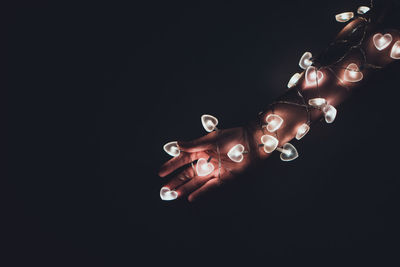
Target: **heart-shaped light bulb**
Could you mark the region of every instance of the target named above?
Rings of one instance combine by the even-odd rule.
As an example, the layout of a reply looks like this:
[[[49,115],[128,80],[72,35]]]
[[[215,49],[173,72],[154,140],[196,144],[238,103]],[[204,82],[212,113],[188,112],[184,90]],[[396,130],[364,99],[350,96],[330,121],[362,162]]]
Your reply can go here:
[[[197,160],[196,171],[198,176],[206,176],[213,172],[214,170],[214,165],[206,160],[207,159],[201,158]]]
[[[311,52],[305,52],[302,56],[299,62],[299,66],[303,69],[308,69],[306,68],[312,65],[312,59],[311,61],[312,56]]]
[[[392,57],[390,58],[396,59],[400,59],[400,41],[396,41],[398,42],[395,42],[392,48],[390,56]]]
[[[336,108],[328,104],[329,105],[324,106],[322,110],[324,114],[325,120],[327,123],[331,123],[335,120],[337,112]]]
[[[370,9],[369,7],[365,6],[361,6],[357,9],[357,13],[359,14],[363,14],[367,13]]]
[[[318,84],[320,84],[323,78],[323,73],[312,66],[309,66],[306,71],[305,77],[307,86],[316,86],[318,81]]]
[[[231,148],[227,154],[230,159],[235,162],[240,162],[242,161],[244,157],[243,155],[244,149],[245,149],[243,145],[239,144],[238,144]]]
[[[314,99],[310,99],[308,102],[309,105],[314,107],[319,108],[325,105],[326,105],[326,100],[323,98],[312,98]]]
[[[291,88],[296,85],[301,76],[301,74],[299,73],[295,73],[290,79],[287,85],[288,88]]]
[[[295,147],[289,143],[285,143],[282,148],[277,148],[277,150],[281,152],[280,157],[282,161],[290,161],[295,159],[298,157],[298,153]]]
[[[283,122],[283,119],[278,115],[274,114],[270,114],[266,117],[266,121],[267,125],[266,127],[269,132],[274,132],[280,128]]]
[[[354,17],[354,13],[352,12],[346,12],[338,14],[335,17],[336,21],[341,22],[346,22],[353,18]]]
[[[170,142],[164,145],[163,149],[164,149],[166,153],[173,157],[179,156],[180,152],[179,148],[177,144],[177,141],[172,141],[174,142]]]
[[[352,63],[348,65],[344,73],[344,77],[342,78],[346,81],[351,82],[357,82],[363,79],[363,74],[355,63]]]
[[[264,150],[266,153],[270,153],[274,151],[277,148],[278,144],[278,139],[270,135],[264,135],[261,137],[261,141],[263,145],[264,143]]]
[[[383,35],[380,33],[378,33],[373,36],[373,42],[376,48],[380,51],[388,47],[392,41],[392,35],[388,33],[387,33]]]
[[[296,139],[299,140],[305,136],[308,132],[310,129],[309,125],[305,123],[302,124],[302,125],[298,127],[296,135]]]
[[[218,120],[214,116],[206,114],[205,114],[201,116],[201,121],[204,128],[207,132],[211,132],[215,129],[218,124]]]
[[[174,190],[170,190],[170,189],[166,187],[162,187],[160,191],[160,198],[163,200],[167,201],[174,200],[178,197],[178,193]]]

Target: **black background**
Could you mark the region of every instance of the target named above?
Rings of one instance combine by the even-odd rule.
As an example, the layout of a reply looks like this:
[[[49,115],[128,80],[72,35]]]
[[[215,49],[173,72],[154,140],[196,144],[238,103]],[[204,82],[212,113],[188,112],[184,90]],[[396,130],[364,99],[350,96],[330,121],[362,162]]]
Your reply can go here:
[[[296,264],[327,266],[372,264],[379,267],[398,262],[399,215],[398,139],[399,62],[375,75],[345,103],[339,107],[337,119],[332,125],[317,123],[303,140],[294,142],[301,156],[291,163],[281,162],[277,153],[266,161],[264,167],[191,205],[185,200],[162,202],[159,197],[159,190],[165,181],[156,175],[159,166],[169,158],[161,148],[169,140],[195,138],[204,134],[199,117],[206,112],[218,117],[222,128],[238,126],[254,118],[260,110],[284,92],[288,79],[298,70],[297,61],[304,51],[321,52],[343,25],[334,21],[335,13],[356,9],[358,1],[308,1],[244,2],[224,3],[152,1],[140,3],[95,2],[91,3],[17,2],[4,12],[2,22],[8,91],[3,90],[2,107],[4,126],[7,173],[1,199],[4,249],[1,261],[12,260],[6,266],[122,266],[149,266],[157,263],[165,266],[196,265],[211,266],[232,264],[286,266]]]

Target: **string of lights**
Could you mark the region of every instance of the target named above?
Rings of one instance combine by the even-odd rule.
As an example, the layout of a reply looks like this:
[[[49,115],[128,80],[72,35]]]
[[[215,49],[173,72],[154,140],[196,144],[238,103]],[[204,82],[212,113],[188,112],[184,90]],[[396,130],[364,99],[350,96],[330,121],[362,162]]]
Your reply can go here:
[[[330,44],[326,50],[317,57],[313,57],[312,53],[308,51],[301,56],[298,66],[303,70],[292,75],[287,84],[287,89],[294,90],[299,101],[278,100],[269,105],[269,109],[259,113],[258,124],[262,132],[258,147],[263,148],[264,153],[270,154],[276,151],[280,152],[280,160],[285,161],[292,161],[298,157],[299,153],[293,144],[287,142],[279,146],[278,130],[285,124],[285,118],[274,113],[275,105],[288,105],[305,111],[306,121],[297,127],[295,137],[299,141],[311,130],[311,111],[319,111],[327,123],[333,123],[337,115],[337,109],[326,98],[321,96],[320,87],[328,79],[334,78],[339,85],[347,90],[364,79],[363,71],[379,69],[383,67],[368,61],[365,50],[367,31],[371,19],[368,15],[373,6],[373,0],[369,6],[359,6],[355,12],[345,12],[335,15],[336,22],[345,23],[357,20],[359,23],[343,38],[339,38]],[[372,33],[372,42],[376,51],[387,53],[394,60],[400,59],[400,40],[395,40],[389,31]],[[234,164],[242,162],[250,148],[246,149],[245,144],[238,144],[232,146],[226,155]],[[210,158],[199,158],[196,163],[195,171],[198,176],[208,176],[216,169]],[[210,114],[201,115],[201,122],[205,130],[209,133],[215,131],[218,136],[218,119]],[[164,151],[173,157],[178,157],[180,153],[179,144],[175,141],[164,145]],[[162,187],[160,194],[162,199],[167,200],[176,198],[175,191]],[[353,52],[361,54],[361,61],[347,63],[343,66],[343,61]],[[218,159],[218,177],[220,176],[222,163],[218,144],[216,144]],[[314,97],[305,97],[305,91],[314,90]],[[335,51],[343,51],[341,53],[331,56]]]

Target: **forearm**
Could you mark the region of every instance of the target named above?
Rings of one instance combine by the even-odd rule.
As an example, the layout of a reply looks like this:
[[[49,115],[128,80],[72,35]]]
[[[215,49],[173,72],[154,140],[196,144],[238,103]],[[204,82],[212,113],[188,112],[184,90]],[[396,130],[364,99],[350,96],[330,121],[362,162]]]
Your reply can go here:
[[[252,121],[245,127],[240,127],[217,130],[218,119],[209,115],[202,115],[202,123],[205,130],[209,133],[201,138],[187,142],[170,142],[164,148],[167,153],[174,157],[163,165],[158,173],[162,177],[167,176],[182,168],[160,191],[161,199],[169,200],[188,195],[190,201],[232,179],[255,163],[267,158],[276,150],[281,152],[280,156],[282,160],[287,161],[295,159],[297,155],[296,142],[290,140],[295,138],[299,140],[307,132],[300,129],[308,130],[312,123],[322,119],[329,123],[334,122],[338,105],[348,98],[355,89],[362,86],[374,72],[384,69],[387,65],[400,58],[400,35],[398,31],[386,29],[391,25],[382,26],[382,9],[377,8],[378,12],[364,15],[349,22],[325,51],[318,56],[305,60],[300,64],[304,71],[288,84],[289,89],[279,98],[259,114],[258,118]],[[392,40],[381,40],[377,33],[390,34]],[[320,101],[319,105],[315,105],[316,99]],[[338,116],[342,116],[339,109]],[[393,15],[397,18],[397,12]]]
[[[372,23],[368,17],[362,17],[354,20],[346,25],[326,51],[312,59],[313,63],[309,70],[302,73],[295,86],[291,88],[259,115],[258,119],[250,123],[247,128],[249,135],[249,145],[251,150],[255,151],[255,157],[262,159],[267,158],[275,150],[274,145],[265,147],[264,140],[276,141],[277,150],[296,137],[301,137],[301,130],[310,127],[312,123],[324,117],[327,122],[331,123],[337,106],[348,98],[354,89],[360,87],[368,81],[368,77],[375,72],[385,68],[389,64],[398,59],[400,52],[400,36],[398,30],[388,29],[384,30],[380,28],[378,21]],[[277,115],[284,120],[278,130],[272,131],[274,127],[268,127],[267,118],[272,114]],[[374,44],[373,38],[376,33],[385,34],[389,33],[392,39],[388,46],[384,48],[380,46],[377,36]],[[325,102],[319,106],[311,105],[309,101],[317,98]],[[263,135],[266,139],[262,140]]]

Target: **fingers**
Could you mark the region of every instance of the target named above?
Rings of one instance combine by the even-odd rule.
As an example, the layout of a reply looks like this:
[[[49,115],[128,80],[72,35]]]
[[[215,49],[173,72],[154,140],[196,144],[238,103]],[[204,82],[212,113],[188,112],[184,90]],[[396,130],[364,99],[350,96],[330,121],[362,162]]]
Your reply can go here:
[[[202,157],[207,158],[208,158],[208,155],[204,152],[197,152],[195,153],[180,153],[180,155],[171,159],[162,165],[159,171],[159,175],[160,177],[164,177],[168,175],[177,169],[198,159]]]
[[[221,180],[218,178],[213,178],[209,180],[206,183],[189,195],[188,199],[190,202],[194,201],[200,197],[204,194],[220,186],[221,184]]]
[[[180,173],[171,179],[164,187],[166,187],[172,190],[173,189],[175,189],[181,185],[189,181],[194,177],[196,176],[196,174],[194,168],[191,166],[190,166]]]
[[[214,139],[216,136],[216,132],[212,132],[200,138],[190,141],[178,141],[178,145],[181,151],[189,152],[193,153],[194,152],[198,152],[208,150],[213,148],[214,143]]]
[[[178,194],[179,199],[180,198],[190,194],[192,192],[200,187],[212,178],[214,176],[202,176],[204,177],[198,176],[196,176],[189,181],[183,184],[175,190]]]

